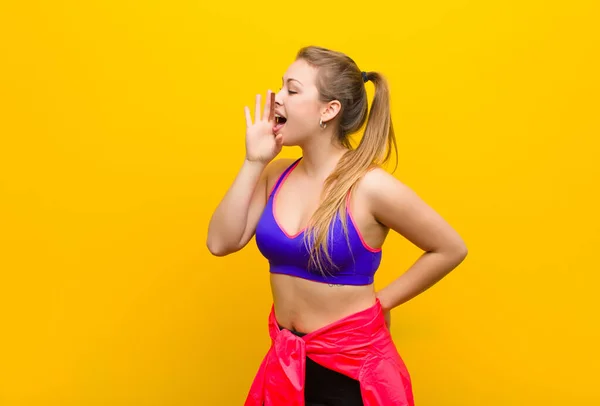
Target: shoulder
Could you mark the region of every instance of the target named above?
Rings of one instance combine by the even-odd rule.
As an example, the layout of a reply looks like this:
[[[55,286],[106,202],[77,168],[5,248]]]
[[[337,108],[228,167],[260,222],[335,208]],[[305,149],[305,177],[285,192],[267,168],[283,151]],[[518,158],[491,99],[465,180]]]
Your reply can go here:
[[[360,187],[362,194],[371,199],[377,199],[396,193],[400,190],[404,190],[406,191],[410,190],[408,187],[390,173],[380,166],[375,166],[364,175],[357,186]]]
[[[414,199],[416,195],[412,189],[380,166],[376,166],[368,171],[359,182],[357,186],[358,192],[367,202],[371,212],[376,215],[381,213],[382,211],[389,210],[391,206],[399,206]]]
[[[411,188],[381,168],[377,168],[367,173],[363,178],[362,191],[368,205],[371,214],[377,221],[400,234],[424,251],[446,251],[455,258],[463,259],[466,254],[466,246],[456,231],[430,206]]]
[[[267,191],[271,191],[274,186],[279,178],[287,168],[295,162],[298,158],[282,158],[271,161],[264,170],[264,175],[266,179]]]
[[[266,173],[269,178],[273,177],[277,178],[289,167],[298,159],[296,158],[280,158],[270,162],[265,169]]]

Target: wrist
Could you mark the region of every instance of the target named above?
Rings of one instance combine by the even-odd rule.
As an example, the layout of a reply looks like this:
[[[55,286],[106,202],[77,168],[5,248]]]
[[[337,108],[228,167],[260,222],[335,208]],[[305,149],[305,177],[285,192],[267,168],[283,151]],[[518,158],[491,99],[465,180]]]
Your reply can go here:
[[[377,293],[376,291],[376,296],[379,301],[382,308],[384,312],[389,312],[392,308],[392,307],[383,291],[378,291]]]
[[[268,164],[268,162],[264,162],[264,161],[250,159],[247,157],[245,157],[244,161],[244,165],[247,166],[256,167],[262,169],[264,169]]]

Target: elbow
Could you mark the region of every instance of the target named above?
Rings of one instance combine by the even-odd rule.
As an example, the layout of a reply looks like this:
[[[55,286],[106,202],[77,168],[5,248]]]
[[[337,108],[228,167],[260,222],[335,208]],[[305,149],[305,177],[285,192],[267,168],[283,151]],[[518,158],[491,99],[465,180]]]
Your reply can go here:
[[[217,257],[221,257],[225,256],[229,254],[229,251],[226,250],[225,247],[216,243],[210,239],[207,239],[206,246],[209,251],[212,255]]]
[[[455,259],[457,263],[457,265],[463,262],[466,257],[467,257],[468,253],[468,249],[465,243],[461,241],[452,251],[452,254]]]
[[[223,257],[236,252],[240,250],[242,247],[229,245],[225,243],[219,241],[215,241],[212,239],[207,239],[206,246],[210,253],[214,256],[219,257]]]
[[[464,261],[468,254],[468,250],[466,246],[463,241],[456,241],[436,250],[432,250],[432,252],[436,252],[443,256],[449,265],[453,269]]]
[[[464,261],[468,254],[468,249],[465,245],[462,250],[461,252],[460,250],[460,256],[459,256],[461,264]]]
[[[218,257],[223,257],[229,254],[228,253],[228,252],[221,250],[216,250],[209,248],[209,251],[213,256]]]

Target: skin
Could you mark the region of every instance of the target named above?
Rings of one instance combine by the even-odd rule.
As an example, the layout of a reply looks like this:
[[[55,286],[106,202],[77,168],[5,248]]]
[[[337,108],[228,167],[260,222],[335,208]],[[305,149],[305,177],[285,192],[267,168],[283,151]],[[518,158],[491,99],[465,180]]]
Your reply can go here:
[[[334,131],[338,123],[341,104],[337,101],[320,102],[315,82],[318,71],[302,60],[297,60],[289,66],[283,78],[282,88],[275,96],[273,106],[271,93],[267,92],[267,101],[261,116],[259,95],[256,99],[255,120],[253,124],[248,107],[246,111],[247,130],[246,141],[247,155],[239,174],[211,219],[207,244],[213,255],[228,255],[244,247],[253,236],[259,218],[266,204],[268,194],[281,174],[294,160],[274,159],[284,145],[301,147],[303,158],[281,187],[274,206],[275,215],[281,227],[292,236],[303,230],[318,206],[324,180],[333,170],[346,149],[335,142]],[[380,167],[368,172],[359,182],[351,197],[350,208],[357,226],[367,244],[375,249],[381,247],[390,231],[397,232],[424,251],[416,262],[389,285],[376,292],[373,284],[364,286],[331,285],[280,274],[271,274],[270,278],[276,318],[283,327],[309,333],[349,315],[373,306],[378,298],[385,312],[389,328],[389,311],[421,293],[440,280],[462,262],[468,253],[463,240],[451,226],[408,187]],[[288,119],[285,125],[277,134],[273,132],[273,110]],[[327,124],[325,130],[319,126],[320,119]]]

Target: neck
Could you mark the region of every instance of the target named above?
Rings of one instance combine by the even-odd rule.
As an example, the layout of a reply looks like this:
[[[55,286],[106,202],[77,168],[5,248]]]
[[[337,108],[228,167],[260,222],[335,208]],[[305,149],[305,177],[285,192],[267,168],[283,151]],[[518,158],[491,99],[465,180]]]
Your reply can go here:
[[[309,177],[323,180],[324,181],[334,169],[340,158],[349,150],[338,143],[333,142],[334,137],[330,134],[320,134],[311,138],[311,141],[301,146],[303,158],[298,166],[299,169],[306,173]]]

